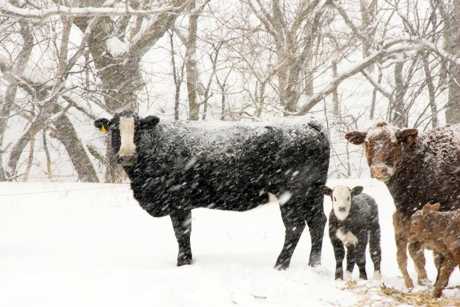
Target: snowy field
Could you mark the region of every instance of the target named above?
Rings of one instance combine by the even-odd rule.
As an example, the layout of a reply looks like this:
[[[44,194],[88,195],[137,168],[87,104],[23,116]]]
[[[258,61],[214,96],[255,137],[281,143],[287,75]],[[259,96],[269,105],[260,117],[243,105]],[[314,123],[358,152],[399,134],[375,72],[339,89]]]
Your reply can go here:
[[[169,218],[152,218],[138,206],[132,197],[128,185],[27,183],[23,184],[1,183],[0,188],[0,306],[187,306],[351,306],[355,305],[398,306],[398,301],[381,293],[378,282],[359,282],[354,286],[333,280],[335,263],[331,245],[327,234],[324,241],[322,267],[313,270],[306,266],[310,245],[309,231],[305,232],[296,250],[289,270],[280,272],[272,268],[283,242],[283,227],[278,207],[270,204],[245,213],[227,212],[201,209],[193,211],[192,245],[195,263],[191,266],[177,268],[175,264],[177,248]],[[364,185],[366,192],[375,197],[379,205],[382,230],[382,248],[383,256],[382,271],[385,285],[403,290],[403,283],[397,267],[391,217],[394,209],[390,195],[381,183],[372,180],[367,182],[348,181],[340,183]],[[456,270],[444,295],[451,298],[460,298],[460,289],[453,287],[460,284],[460,274]],[[431,253],[427,252],[429,277],[433,281],[435,273]],[[368,260],[368,275],[372,278],[372,264]],[[324,211],[329,214],[330,204],[327,199]],[[415,277],[412,263],[409,271]],[[418,287],[415,292],[428,290]],[[353,276],[357,279],[357,268]],[[339,182],[331,181],[332,186]]]

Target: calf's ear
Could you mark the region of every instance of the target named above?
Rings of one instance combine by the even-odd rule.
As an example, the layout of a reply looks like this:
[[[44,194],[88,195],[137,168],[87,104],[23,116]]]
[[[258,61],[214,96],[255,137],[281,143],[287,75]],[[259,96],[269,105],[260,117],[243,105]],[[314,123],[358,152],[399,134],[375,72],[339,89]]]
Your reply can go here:
[[[396,133],[396,137],[398,141],[398,142],[403,143],[411,144],[415,142],[416,139],[418,134],[418,130],[417,129],[409,128],[407,129],[398,130]]]
[[[140,120],[140,124],[142,129],[150,129],[154,127],[158,124],[160,120],[158,117],[154,116],[148,116]]]
[[[360,145],[360,144],[364,143],[365,139],[367,135],[367,132],[356,131],[352,131],[345,134],[345,137],[348,141],[349,142],[356,145]]]
[[[361,194],[363,190],[363,187],[361,186],[355,186],[351,191],[351,196],[355,196]]]
[[[109,129],[110,123],[111,122],[107,119],[105,118],[101,118],[94,121],[94,123],[95,127],[99,129],[102,133],[107,133]]]
[[[432,203],[426,203],[422,209],[423,214],[426,214],[430,212],[439,211],[440,207],[440,203],[430,204]]]
[[[323,185],[320,188],[321,192],[325,195],[332,196],[332,194],[333,190],[327,186]]]

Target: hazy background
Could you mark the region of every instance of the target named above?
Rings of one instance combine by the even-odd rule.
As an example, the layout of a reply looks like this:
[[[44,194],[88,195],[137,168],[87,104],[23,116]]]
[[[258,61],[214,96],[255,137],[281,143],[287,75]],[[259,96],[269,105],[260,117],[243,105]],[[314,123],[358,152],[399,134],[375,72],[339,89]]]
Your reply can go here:
[[[351,129],[365,129],[374,122],[384,119],[398,126],[416,127],[423,130],[460,122],[459,50],[456,43],[459,39],[460,0],[344,0],[340,1],[300,0],[178,0],[164,1],[142,0],[74,1],[66,0],[2,0],[0,8],[0,180],[25,181],[59,181],[120,182],[126,180],[106,149],[106,137],[93,127],[94,119],[126,108],[138,111],[141,116],[154,114],[165,120],[188,120],[265,121],[284,116],[316,117],[328,129],[333,145],[330,173],[332,178],[367,177],[368,171],[360,147],[346,144],[342,134]]]

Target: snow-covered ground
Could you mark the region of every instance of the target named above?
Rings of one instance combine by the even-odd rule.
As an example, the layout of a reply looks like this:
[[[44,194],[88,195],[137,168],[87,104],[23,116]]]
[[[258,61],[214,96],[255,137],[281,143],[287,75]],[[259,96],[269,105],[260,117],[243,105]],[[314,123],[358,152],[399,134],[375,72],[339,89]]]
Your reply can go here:
[[[169,218],[152,218],[140,208],[132,198],[128,185],[28,183],[24,184],[2,183],[0,187],[0,306],[201,306],[346,306],[373,302],[377,305],[397,305],[396,301],[384,296],[376,282],[360,283],[352,289],[343,283],[334,281],[334,256],[327,234],[324,242],[322,268],[312,269],[306,266],[310,246],[309,231],[305,232],[296,250],[289,270],[280,272],[272,268],[283,242],[283,226],[277,205],[267,205],[245,213],[228,212],[200,209],[193,212],[192,245],[195,263],[191,266],[177,268],[175,264],[177,248]],[[339,183],[364,185],[366,192],[375,197],[379,205],[382,230],[383,276],[385,284],[403,290],[403,285],[396,262],[391,215],[394,209],[390,195],[380,182],[371,181],[343,181]],[[431,255],[427,252],[429,276],[433,281],[435,273]],[[445,290],[445,296],[460,298],[460,288]],[[456,270],[449,285],[460,285],[460,277]],[[330,204],[327,199],[324,211],[329,214]],[[368,260],[368,274],[372,277],[372,265]],[[410,270],[414,278],[414,270],[411,263]],[[331,181],[330,186],[339,182]]]

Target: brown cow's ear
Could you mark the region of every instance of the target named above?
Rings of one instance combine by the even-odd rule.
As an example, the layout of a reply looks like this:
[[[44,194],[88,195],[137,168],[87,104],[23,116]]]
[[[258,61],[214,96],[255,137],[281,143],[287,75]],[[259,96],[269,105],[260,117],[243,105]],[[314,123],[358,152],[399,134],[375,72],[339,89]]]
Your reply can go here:
[[[345,138],[351,143],[357,145],[363,144],[367,135],[367,132],[353,131],[345,134]]]
[[[398,142],[403,143],[412,144],[414,143],[416,139],[418,134],[418,130],[416,129],[411,128],[409,129],[398,130],[396,133],[396,137],[398,141]]]
[[[330,188],[324,185],[320,187],[321,192],[325,195],[332,196],[332,194],[333,190]]]

